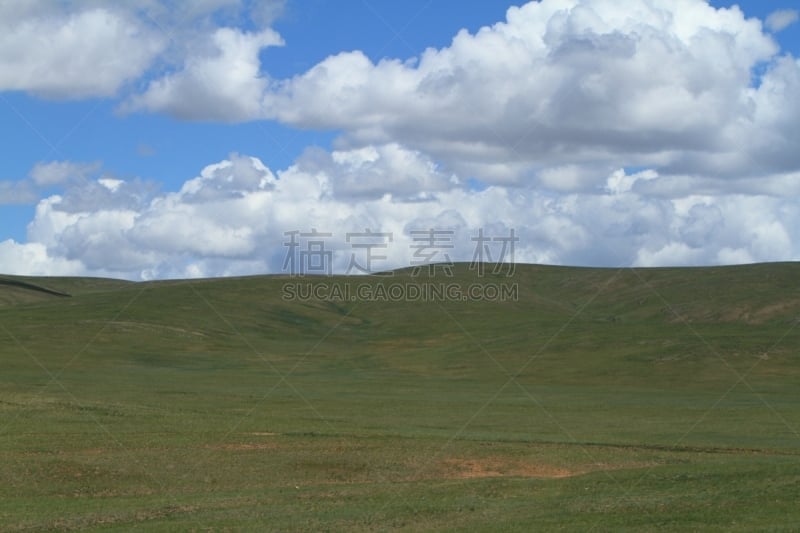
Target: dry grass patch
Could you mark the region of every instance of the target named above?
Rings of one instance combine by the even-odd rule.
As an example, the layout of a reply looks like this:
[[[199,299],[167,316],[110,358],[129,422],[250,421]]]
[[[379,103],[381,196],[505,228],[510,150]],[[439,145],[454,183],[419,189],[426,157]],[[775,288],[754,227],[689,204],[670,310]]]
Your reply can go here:
[[[550,465],[530,463],[498,457],[486,457],[482,458],[448,458],[438,463],[434,470],[436,477],[451,479],[461,479],[499,477],[524,477],[547,478],[561,478],[568,477],[582,473],[577,471],[572,471]]]
[[[225,444],[208,445],[204,447],[208,449],[230,451],[242,451],[265,450],[272,450],[280,448],[276,443],[223,443]]]
[[[574,468],[566,468],[544,463],[537,463],[494,456],[478,458],[448,458],[438,462],[431,470],[431,475],[422,477],[437,479],[459,479],[505,477],[516,477],[554,479],[572,477],[598,471],[615,470],[627,468],[642,468],[653,466],[653,463],[633,463],[617,464],[603,463],[583,464]]]

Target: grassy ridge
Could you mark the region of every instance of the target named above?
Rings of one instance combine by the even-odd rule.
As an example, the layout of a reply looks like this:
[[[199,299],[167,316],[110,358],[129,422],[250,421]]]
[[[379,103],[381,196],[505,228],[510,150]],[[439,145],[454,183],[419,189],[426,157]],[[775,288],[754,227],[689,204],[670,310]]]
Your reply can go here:
[[[5,482],[0,489],[0,529],[273,529],[277,530],[476,529],[648,530],[652,529],[789,530],[798,522],[800,397],[800,327],[800,265],[787,263],[733,267],[618,270],[518,265],[513,277],[477,274],[458,264],[452,277],[398,271],[390,278],[311,278],[261,277],[134,283],[109,280],[15,278],[19,282],[73,295],[68,299],[17,285],[0,285],[0,350],[5,366],[0,382],[0,465]],[[285,295],[317,287],[353,295],[364,284],[374,296],[390,285],[516,286],[515,300],[377,301],[373,299],[286,299]]]

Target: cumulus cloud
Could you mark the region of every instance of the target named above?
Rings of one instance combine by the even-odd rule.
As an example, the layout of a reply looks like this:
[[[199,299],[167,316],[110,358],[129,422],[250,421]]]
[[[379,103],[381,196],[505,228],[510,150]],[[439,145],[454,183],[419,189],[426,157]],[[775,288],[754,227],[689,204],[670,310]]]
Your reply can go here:
[[[43,190],[57,186],[63,186],[68,184],[83,183],[99,170],[100,162],[88,163],[76,163],[68,161],[36,162],[26,178],[17,181],[5,180],[0,180],[0,205],[6,204],[31,205],[37,203]]]
[[[609,169],[647,165],[667,173],[725,176],[772,170],[782,163],[796,164],[796,130],[776,129],[774,110],[781,109],[781,120],[796,122],[794,83],[800,69],[789,57],[776,61],[778,47],[757,19],[746,19],[738,7],[716,9],[700,0],[611,3],[597,0],[546,0],[508,9],[507,20],[471,34],[462,30],[447,48],[428,50],[413,61],[387,59],[374,63],[358,50],[330,56],[304,74],[277,84],[263,99],[263,114],[299,127],[343,130],[340,146],[352,147],[393,142],[424,152],[462,175],[475,176],[494,184],[519,184],[534,181],[555,191],[585,190],[602,185]],[[755,133],[772,132],[771,138],[757,148],[747,148]],[[768,65],[762,80],[753,85],[753,72],[758,65]]]
[[[259,159],[234,153],[229,158],[219,163],[206,166],[199,176],[184,183],[179,194],[180,200],[190,203],[206,202],[228,198],[242,198],[253,192],[273,189],[276,183],[276,179],[271,170],[266,167]]]
[[[800,167],[797,132],[800,65],[788,55],[784,56],[759,19],[747,19],[738,7],[716,9],[703,0],[633,0],[622,5],[598,0],[544,0],[509,9],[505,20],[474,32],[460,31],[446,48],[428,50],[411,60],[385,59],[375,63],[359,50],[334,54],[302,74],[286,80],[273,80],[262,70],[258,53],[265,47],[282,44],[279,36],[271,31],[249,32],[232,28],[219,28],[186,52],[182,67],[150,82],[145,91],[126,100],[121,109],[165,112],[183,119],[233,121],[274,119],[296,127],[341,131],[336,146],[343,151],[398,144],[439,166],[441,173],[477,178],[488,184],[520,186],[533,184],[561,193],[602,189],[609,173],[618,168],[646,167],[697,185],[715,180],[750,180],[757,189],[762,175],[796,172]],[[337,183],[338,192],[364,196],[380,196],[380,188],[374,185],[382,175],[386,190],[408,196],[410,180],[393,181],[365,161]],[[444,190],[447,178],[418,186]],[[772,27],[792,17],[787,13],[770,18]]]
[[[0,90],[13,90],[26,91],[53,98],[105,97],[115,95],[123,84],[139,77],[165,47],[166,37],[119,10],[103,7],[95,7],[70,11],[60,9],[60,4],[51,2],[4,2],[0,10]]]
[[[268,79],[260,73],[259,53],[264,47],[282,45],[283,41],[277,33],[269,29],[254,33],[232,28],[219,28],[195,51],[190,52],[182,69],[150,82],[145,92],[130,99],[120,108],[124,112],[143,110],[165,112],[182,119],[198,119],[236,122],[252,118],[260,113],[260,100],[268,84]]]
[[[739,8],[717,9],[700,0],[632,0],[624,5],[602,0],[543,0],[508,9],[506,20],[475,32],[460,31],[446,48],[428,50],[411,60],[387,59],[375,63],[358,50],[334,54],[294,79],[274,80],[262,67],[259,56],[266,47],[282,45],[281,37],[266,26],[244,30],[239,22],[246,4],[233,0],[176,4],[139,0],[109,4],[91,0],[63,12],[44,1],[42,13],[21,3],[0,3],[0,18],[9,30],[0,40],[0,88],[6,87],[2,72],[19,61],[10,51],[36,29],[71,50],[70,32],[98,22],[120,30],[111,38],[105,27],[79,43],[101,63],[104,51],[131,44],[132,64],[113,66],[91,86],[83,64],[74,63],[61,83],[15,81],[18,89],[57,96],[108,95],[149,69],[138,93],[124,99],[121,110],[159,112],[190,120],[236,121],[274,119],[294,127],[341,131],[332,149],[309,148],[288,168],[273,171],[255,156],[235,154],[204,166],[177,191],[164,193],[145,181],[119,179],[95,165],[62,161],[37,164],[25,180],[0,183],[0,202],[30,201],[46,189],[48,196],[38,202],[26,243],[0,242],[0,270],[18,273],[79,273],[141,279],[282,272],[292,238],[323,240],[333,253],[333,271],[344,272],[350,264],[354,240],[378,233],[392,234],[378,269],[411,265],[419,230],[442,229],[453,241],[447,253],[454,260],[471,260],[477,230],[499,237],[514,231],[519,238],[516,261],[605,266],[711,264],[800,259],[800,233],[800,61],[781,51],[758,19],[746,19]],[[43,49],[30,52],[28,72],[60,60]],[[775,33],[789,18],[775,15],[766,24]],[[260,14],[267,25],[280,1]],[[175,38],[166,45],[162,28],[172,28]],[[126,42],[138,31],[143,42]]]
[[[309,149],[298,161],[299,168],[307,172],[324,171],[331,181],[333,194],[340,198],[347,199],[379,198],[387,194],[396,199],[404,200],[429,198],[432,193],[449,189],[461,183],[454,174],[445,172],[428,156],[416,150],[409,150],[395,143],[390,143],[385,145],[363,147],[358,149],[334,151],[330,153],[321,149]]]
[[[331,271],[347,272],[353,258],[364,267],[364,251],[353,244],[368,242],[386,244],[374,254],[386,257],[370,265],[373,271],[416,264],[420,243],[430,242],[429,230],[439,231],[437,245],[428,250],[438,260],[469,261],[474,257],[477,232],[499,239],[517,236],[514,261],[603,266],[642,266],[728,263],[799,259],[800,208],[795,196],[691,193],[680,196],[640,194],[641,184],[650,184],[662,178],[653,169],[630,173],[618,168],[607,175],[605,187],[589,192],[576,191],[556,194],[540,188],[491,186],[477,192],[456,177],[445,175],[421,155],[402,146],[392,144],[304,155],[291,167],[273,173],[256,157],[236,154],[207,166],[175,192],[159,193],[141,182],[102,177],[69,184],[63,193],[40,200],[25,245],[9,241],[0,245],[0,270],[9,273],[41,272],[102,275],[136,279],[278,273],[304,267],[299,251],[308,252],[310,243],[323,241],[325,250],[332,252]],[[367,164],[366,177],[376,170],[401,177],[411,166],[421,172],[414,179],[442,184],[423,197],[410,195],[338,193],[342,178],[347,188],[348,170]],[[295,237],[299,246],[292,263],[287,261]],[[499,259],[498,241],[491,241],[493,260]],[[369,234],[385,233],[377,242]]]
[[[118,96],[123,88],[166,70],[187,70],[191,72],[178,78],[170,76],[170,83],[184,89],[192,74],[200,82],[216,83],[213,61],[201,59],[207,48],[215,45],[223,52],[217,61],[241,62],[231,70],[248,69],[242,62],[249,45],[243,32],[232,28],[238,25],[252,24],[266,29],[283,10],[285,0],[266,0],[262,2],[249,2],[242,0],[205,0],[189,2],[160,2],[153,0],[125,0],[112,3],[100,0],[67,0],[60,2],[29,0],[0,3],[0,90],[19,90],[54,99]],[[254,41],[275,44],[277,36],[265,29]],[[159,95],[150,94],[148,109],[156,109]],[[195,99],[194,103],[201,107],[210,102],[208,96]],[[251,97],[245,92],[241,98]],[[164,99],[162,86],[160,100]]]
[[[46,246],[40,243],[31,243],[21,244],[11,240],[0,242],[0,263],[3,273],[20,275],[67,276],[76,276],[86,273],[86,266],[79,261],[71,261],[49,253]]]
[[[502,21],[472,33],[462,29],[447,46],[407,60],[388,58],[375,63],[358,50],[334,54],[300,75],[282,81],[271,78],[259,59],[263,49],[284,44],[280,36],[268,27],[283,7],[284,1],[252,3],[239,0],[213,0],[178,4],[139,0],[109,4],[97,1],[53,3],[4,3],[1,20],[8,26],[0,39],[0,86],[64,96],[116,94],[123,83],[137,79],[139,91],[126,96],[118,108],[124,112],[144,111],[166,113],[182,119],[232,122],[271,119],[296,127],[341,131],[336,147],[341,151],[396,144],[422,155],[447,174],[479,179],[490,185],[537,185],[556,192],[588,191],[603,187],[608,174],[617,168],[644,167],[691,180],[746,179],[758,183],[763,174],[792,173],[800,169],[798,141],[800,64],[781,50],[763,24],[775,31],[797,15],[792,9],[776,12],[765,22],[746,18],[738,7],[715,8],[703,0],[632,0],[623,4],[596,0],[544,0],[510,8]],[[368,188],[382,172],[363,162],[351,184],[339,179],[338,191],[377,196],[377,188]],[[53,46],[30,46],[42,34]],[[427,184],[437,191],[447,186],[438,180]],[[408,195],[406,179],[396,193]]]

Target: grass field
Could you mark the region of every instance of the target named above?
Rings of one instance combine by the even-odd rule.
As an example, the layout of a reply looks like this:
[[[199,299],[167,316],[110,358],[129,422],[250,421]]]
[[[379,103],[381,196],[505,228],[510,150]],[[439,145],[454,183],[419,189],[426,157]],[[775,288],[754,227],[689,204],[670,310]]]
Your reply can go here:
[[[393,277],[317,278],[260,277],[142,283],[95,279],[0,277],[0,531],[426,531],[799,531],[800,522],[800,263],[729,267],[669,269],[596,269],[518,265],[513,276],[478,274],[458,264],[453,277],[398,271]],[[377,286],[443,284],[514,287],[516,297],[505,301],[452,298],[413,302],[375,298]],[[372,297],[349,299],[286,298],[310,287],[341,290],[366,284]]]

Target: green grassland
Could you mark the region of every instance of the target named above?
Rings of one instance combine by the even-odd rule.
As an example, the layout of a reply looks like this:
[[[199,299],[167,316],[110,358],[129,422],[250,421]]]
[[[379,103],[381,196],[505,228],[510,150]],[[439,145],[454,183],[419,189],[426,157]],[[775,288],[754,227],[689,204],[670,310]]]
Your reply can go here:
[[[0,277],[0,531],[661,531],[798,531],[800,520],[800,263],[711,268],[601,269],[517,265],[514,275],[478,273],[458,264],[453,275],[398,271],[391,277],[292,278],[277,276],[141,283],[96,279]],[[503,301],[447,298],[435,301],[287,298],[287,286],[384,287],[390,284],[447,284],[514,287],[516,297]]]

